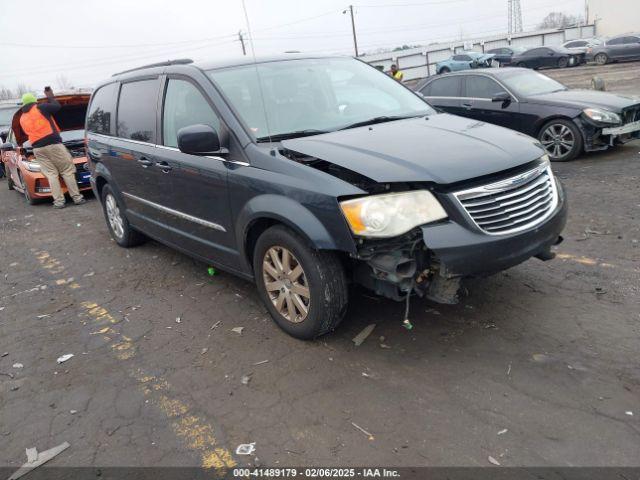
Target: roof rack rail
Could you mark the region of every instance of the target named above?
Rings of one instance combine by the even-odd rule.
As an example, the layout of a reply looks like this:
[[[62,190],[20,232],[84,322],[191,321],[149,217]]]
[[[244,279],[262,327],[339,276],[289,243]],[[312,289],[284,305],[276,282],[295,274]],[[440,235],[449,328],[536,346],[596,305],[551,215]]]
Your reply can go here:
[[[126,73],[148,68],[175,65],[184,65],[193,63],[193,59],[184,58],[182,59],[168,60],[166,61],[150,64],[145,65],[138,67],[115,73],[111,76],[114,77]]]

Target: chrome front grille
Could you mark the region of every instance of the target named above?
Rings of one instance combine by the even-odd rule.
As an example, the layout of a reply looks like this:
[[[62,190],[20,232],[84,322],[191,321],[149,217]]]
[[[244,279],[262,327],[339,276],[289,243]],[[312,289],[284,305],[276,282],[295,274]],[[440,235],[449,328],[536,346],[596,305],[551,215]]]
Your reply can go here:
[[[531,228],[541,223],[552,214],[558,202],[558,194],[554,178],[549,166],[545,164],[523,173],[494,183],[454,193],[466,213],[476,226],[484,232],[493,235],[509,234]]]

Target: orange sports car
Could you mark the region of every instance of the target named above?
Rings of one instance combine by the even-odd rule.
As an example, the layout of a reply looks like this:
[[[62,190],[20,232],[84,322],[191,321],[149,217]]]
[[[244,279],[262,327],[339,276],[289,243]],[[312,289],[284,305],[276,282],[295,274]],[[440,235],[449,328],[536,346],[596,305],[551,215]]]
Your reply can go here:
[[[42,199],[51,198],[51,191],[48,179],[40,172],[40,166],[35,159],[31,146],[20,126],[19,120],[22,113],[19,107],[13,115],[12,125],[5,142],[0,147],[0,155],[5,167],[9,189],[18,191],[23,194],[29,204],[33,204]],[[91,190],[90,179],[90,173],[87,162],[84,139],[84,122],[90,97],[90,93],[73,93],[69,94],[57,94],[55,98],[61,103],[62,107],[54,116],[57,123],[61,130],[60,134],[64,144],[70,152],[76,167],[76,179],[80,191]],[[60,179],[62,189],[66,194],[67,190],[64,181]],[[39,98],[39,103],[47,100]]]

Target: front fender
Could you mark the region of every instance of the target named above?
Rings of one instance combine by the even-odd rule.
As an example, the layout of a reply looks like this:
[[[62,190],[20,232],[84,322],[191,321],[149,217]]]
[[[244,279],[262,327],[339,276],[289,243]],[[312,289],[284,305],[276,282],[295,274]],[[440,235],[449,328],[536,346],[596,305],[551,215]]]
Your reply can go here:
[[[273,194],[263,194],[253,198],[247,202],[238,215],[236,223],[236,238],[243,243],[244,257],[249,265],[250,252],[246,251],[247,236],[250,229],[256,221],[265,219],[274,220],[289,227],[305,239],[315,249],[351,251],[356,247],[347,248],[343,245],[338,244],[324,225],[313,212],[300,203],[285,196]]]

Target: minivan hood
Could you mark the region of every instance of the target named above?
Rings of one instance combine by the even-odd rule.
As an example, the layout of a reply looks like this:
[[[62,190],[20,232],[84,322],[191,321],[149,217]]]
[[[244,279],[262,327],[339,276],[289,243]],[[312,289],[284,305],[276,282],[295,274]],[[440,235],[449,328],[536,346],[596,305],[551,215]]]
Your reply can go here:
[[[533,95],[525,99],[531,103],[542,103],[562,106],[571,105],[581,109],[588,108],[604,108],[615,112],[619,112],[623,109],[636,104],[640,103],[640,101],[629,96],[600,91],[591,90],[569,89],[545,94]]]
[[[356,172],[377,182],[404,182],[429,181],[441,184],[449,184],[491,174],[527,163],[540,157],[545,153],[535,140],[523,134],[489,124],[447,114],[434,114],[429,116],[396,121],[283,141],[282,145],[286,148],[306,155],[318,158]]]

